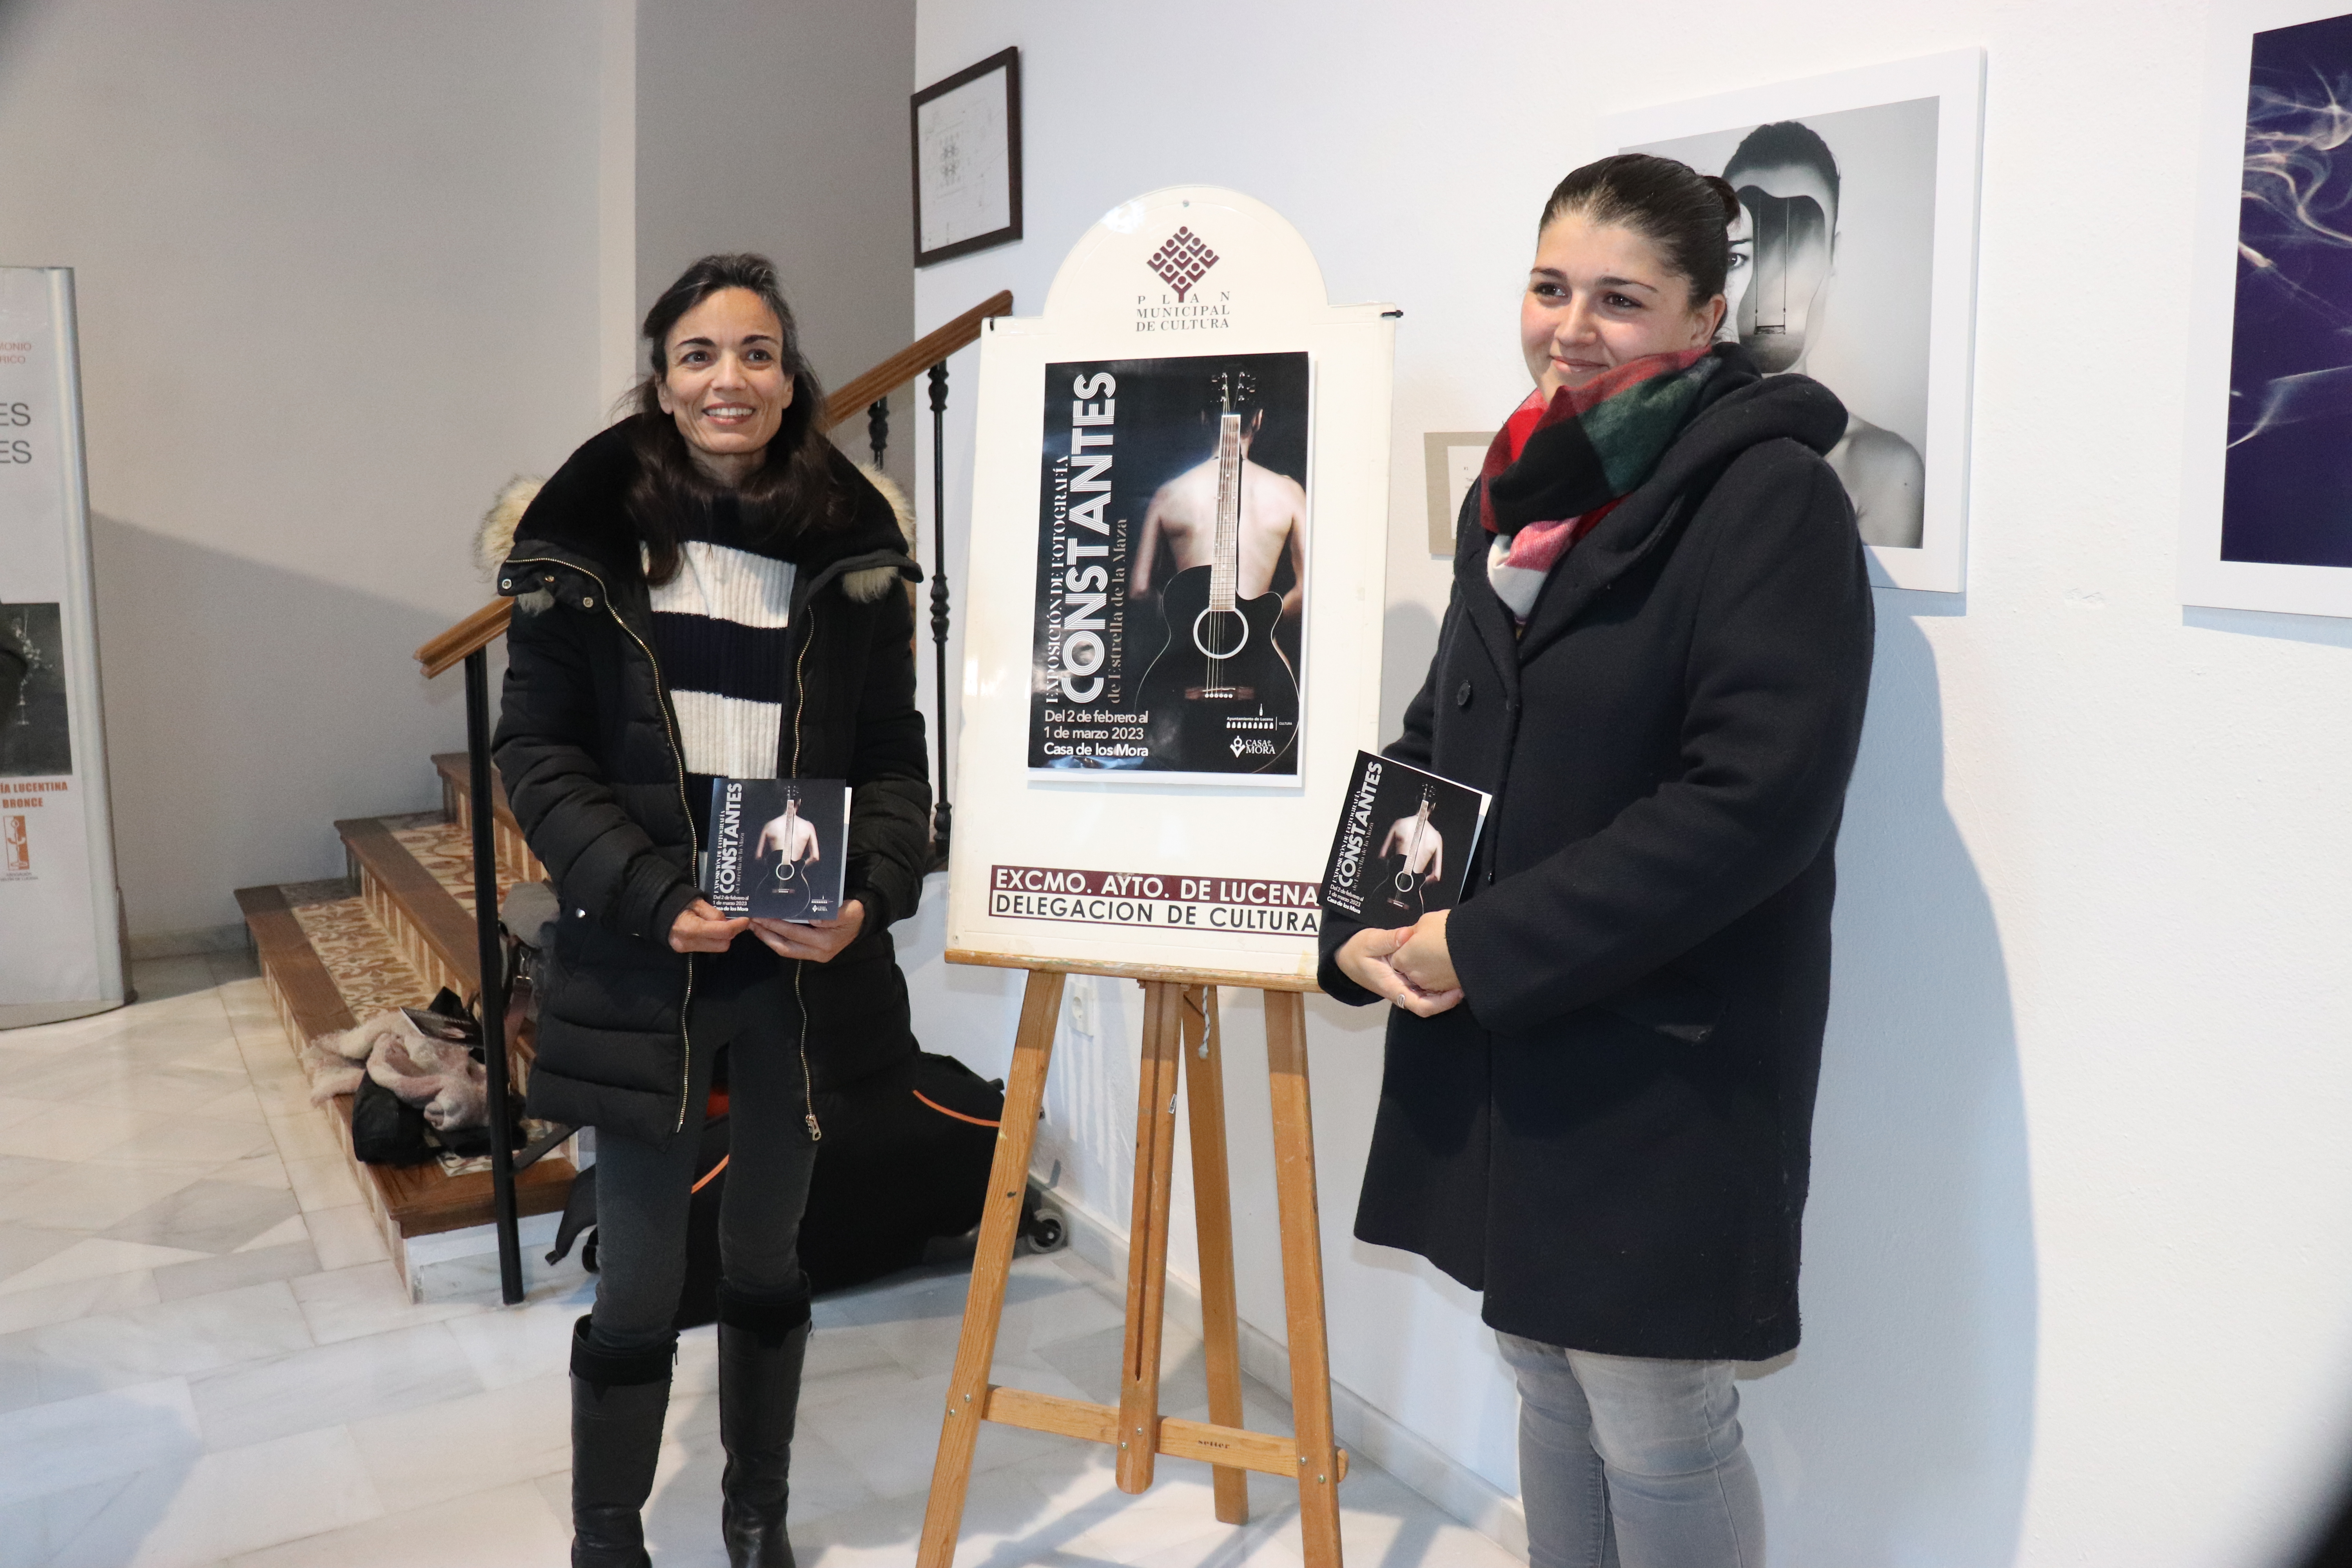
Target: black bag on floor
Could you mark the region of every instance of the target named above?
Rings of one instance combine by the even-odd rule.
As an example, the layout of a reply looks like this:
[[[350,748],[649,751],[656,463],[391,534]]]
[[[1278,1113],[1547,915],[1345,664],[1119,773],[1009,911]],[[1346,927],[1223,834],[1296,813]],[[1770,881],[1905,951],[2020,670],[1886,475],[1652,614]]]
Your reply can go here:
[[[950,1057],[920,1053],[886,1070],[814,1098],[823,1133],[799,1239],[799,1255],[814,1292],[854,1286],[920,1263],[928,1241],[969,1232],[980,1220],[1003,1103],[1001,1088]],[[714,1321],[719,1266],[719,1215],[726,1177],[730,1120],[722,1112],[705,1122],[689,1209],[686,1277],[675,1325],[681,1330]],[[558,1262],[584,1234],[583,1264],[597,1268],[593,1166],[575,1178],[548,1263]]]

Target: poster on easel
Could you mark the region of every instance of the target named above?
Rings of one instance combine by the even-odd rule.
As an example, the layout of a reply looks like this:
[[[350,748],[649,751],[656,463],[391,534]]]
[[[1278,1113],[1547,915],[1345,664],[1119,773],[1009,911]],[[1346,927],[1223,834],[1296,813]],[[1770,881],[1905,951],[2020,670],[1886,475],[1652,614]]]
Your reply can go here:
[[[992,320],[982,338],[971,583],[947,944],[952,960],[1130,970],[1150,966],[1311,981],[1324,848],[1357,751],[1376,745],[1389,498],[1393,307],[1330,304],[1315,258],[1295,228],[1252,197],[1213,187],[1178,187],[1123,203],[1083,236],[1057,273],[1041,317]]]
[[[100,704],[71,271],[66,268],[0,268],[0,1029],[58,1021],[119,1007],[124,999],[123,963]]]

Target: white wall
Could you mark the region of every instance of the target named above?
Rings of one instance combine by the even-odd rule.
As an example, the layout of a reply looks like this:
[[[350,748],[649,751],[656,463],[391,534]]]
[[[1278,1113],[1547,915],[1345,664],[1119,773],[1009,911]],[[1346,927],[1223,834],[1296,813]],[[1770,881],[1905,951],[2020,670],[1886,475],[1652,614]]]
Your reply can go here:
[[[341,874],[334,818],[425,806],[438,800],[426,755],[464,744],[462,693],[456,675],[425,687],[409,656],[415,646],[488,596],[469,563],[470,531],[496,487],[519,470],[546,472],[595,420],[597,13],[564,0],[326,6],[297,0],[227,0],[197,7],[162,0],[19,0],[0,48],[0,145],[13,150],[0,191],[0,260],[77,268],[102,659],[120,862],[131,932],[150,943],[237,920],[230,891],[244,884]]]
[[[1062,253],[1096,216],[1128,195],[1181,180],[1230,184],[1285,211],[1318,249],[1336,299],[1401,302],[1386,681],[1390,725],[1429,656],[1446,578],[1423,543],[1419,431],[1491,426],[1525,389],[1511,329],[1534,218],[1551,183],[1600,147],[1594,121],[1613,110],[1966,45],[1990,49],[1968,594],[1884,593],[1872,719],[1842,841],[1836,994],[1820,1105],[1800,1352],[1743,1385],[1780,1564],[2242,1564],[2284,1561],[2338,1478],[2352,1383],[2352,1073],[2344,973],[2352,729],[2338,722],[2352,635],[2343,622],[2179,609],[2175,599],[2184,298],[2208,7],[2174,0],[1918,6],[1794,0],[1765,25],[1731,0],[1606,5],[1200,4],[1178,18],[1066,0],[929,0],[920,6],[917,78],[929,82],[1011,43],[1024,48],[1027,240],[918,274],[918,324],[933,325],[1002,285],[1034,311]],[[1469,1297],[1413,1259],[1346,1240],[1378,1069],[1376,1018],[1318,1002],[1310,1018],[1339,1380],[1497,1489],[1513,1489],[1512,1399]],[[1138,1012],[1129,988],[1103,983],[1099,1047],[1065,1024],[1046,1131],[1066,1194],[1123,1229]],[[927,1042],[999,1070],[1011,1030],[1009,978],[939,964],[937,908],[906,935]],[[1254,1017],[1236,1017],[1232,1067],[1247,1318],[1279,1338]],[[950,480],[969,477],[970,401],[949,436]]]
[[[836,387],[911,342],[911,202],[907,146],[915,22],[914,0],[637,0],[636,176],[636,320],[685,266],[712,251],[754,249],[772,257],[800,323],[804,353],[822,382]],[[910,476],[915,423],[903,394],[893,400],[892,472]],[[842,445],[862,459],[869,455],[862,416],[837,430]]]

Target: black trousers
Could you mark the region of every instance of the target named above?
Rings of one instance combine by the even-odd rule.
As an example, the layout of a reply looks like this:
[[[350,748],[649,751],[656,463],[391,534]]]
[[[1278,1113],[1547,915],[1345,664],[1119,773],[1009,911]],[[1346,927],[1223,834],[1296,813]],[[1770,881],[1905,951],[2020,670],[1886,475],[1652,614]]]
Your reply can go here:
[[[767,1297],[805,1289],[796,1241],[817,1148],[805,1121],[810,1107],[801,1047],[804,1017],[793,990],[798,963],[780,958],[747,931],[724,954],[698,956],[687,1024],[689,1045],[688,1126],[664,1148],[600,1134],[595,1153],[599,1274],[589,1338],[596,1349],[620,1353],[667,1344],[685,1279],[688,1210],[699,1143],[698,1134],[719,1047],[728,1049],[730,1146],[719,1216],[722,1277],[738,1290]]]

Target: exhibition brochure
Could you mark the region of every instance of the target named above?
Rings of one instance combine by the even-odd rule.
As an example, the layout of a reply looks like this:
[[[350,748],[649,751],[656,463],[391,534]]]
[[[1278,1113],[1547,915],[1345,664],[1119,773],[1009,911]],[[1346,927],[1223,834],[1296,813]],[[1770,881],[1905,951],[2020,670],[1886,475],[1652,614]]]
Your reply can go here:
[[[743,779],[719,777],[713,783],[703,891],[720,915],[811,923],[838,917],[843,906],[850,794],[845,779]]]
[[[1491,795],[1383,756],[1360,751],[1349,781],[1323,880],[1322,906],[1377,926],[1412,924],[1423,914],[1452,908],[1465,887]]]

